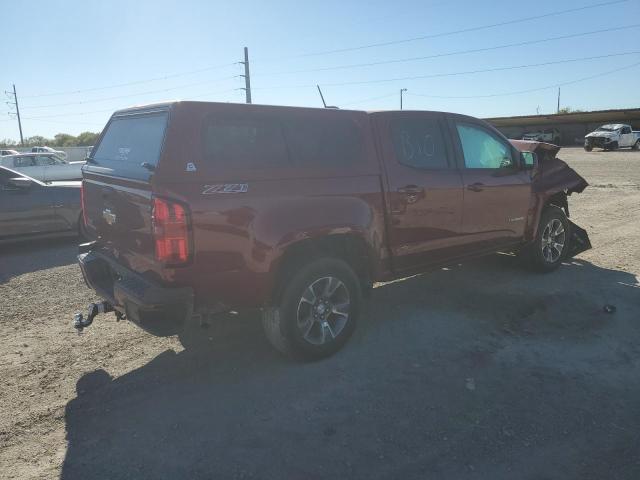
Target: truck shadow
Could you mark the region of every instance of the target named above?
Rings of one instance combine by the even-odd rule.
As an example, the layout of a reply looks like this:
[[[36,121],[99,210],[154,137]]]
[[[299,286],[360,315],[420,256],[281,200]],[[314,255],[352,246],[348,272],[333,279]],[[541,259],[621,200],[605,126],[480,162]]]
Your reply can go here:
[[[77,248],[79,241],[76,237],[62,237],[64,238],[27,240],[20,243],[0,245],[0,283],[5,283],[11,278],[25,274],[60,266],[69,265],[76,262]]]
[[[637,478],[638,464],[628,461],[640,456],[640,440],[631,426],[640,423],[639,387],[635,371],[640,364],[639,333],[634,323],[640,306],[640,290],[634,274],[601,268],[585,261],[575,261],[551,275],[537,275],[521,271],[510,256],[495,257],[379,286],[374,290],[367,313],[350,344],[335,356],[317,363],[297,364],[279,357],[268,345],[254,314],[226,316],[205,332],[212,338],[208,350],[166,351],[142,367],[115,379],[101,368],[85,375],[77,381],[77,397],[67,404],[65,416],[68,446],[61,479],[138,478],[428,478],[523,478],[553,476],[562,471],[562,478]],[[616,314],[607,314],[601,309],[605,303],[617,306]]]

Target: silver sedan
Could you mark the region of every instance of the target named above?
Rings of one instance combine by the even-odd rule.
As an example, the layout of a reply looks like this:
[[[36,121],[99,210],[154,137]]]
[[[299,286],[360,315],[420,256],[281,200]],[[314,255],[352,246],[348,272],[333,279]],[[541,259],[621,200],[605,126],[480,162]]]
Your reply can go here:
[[[11,155],[0,157],[0,165],[22,173],[30,177],[44,182],[64,180],[78,180],[82,179],[82,175],[81,168],[85,161],[75,162],[69,162],[61,158],[55,154],[37,153],[26,153],[17,155]]]

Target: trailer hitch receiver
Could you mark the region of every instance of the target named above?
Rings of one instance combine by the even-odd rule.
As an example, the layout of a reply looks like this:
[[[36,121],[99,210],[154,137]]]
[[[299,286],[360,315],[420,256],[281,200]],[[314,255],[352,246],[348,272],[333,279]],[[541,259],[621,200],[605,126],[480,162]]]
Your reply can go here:
[[[113,306],[109,303],[105,301],[97,303],[91,303],[88,308],[87,318],[84,318],[82,313],[79,312],[74,315],[73,326],[80,334],[86,326],[87,327],[91,325],[95,316],[101,313],[106,313],[114,311]]]

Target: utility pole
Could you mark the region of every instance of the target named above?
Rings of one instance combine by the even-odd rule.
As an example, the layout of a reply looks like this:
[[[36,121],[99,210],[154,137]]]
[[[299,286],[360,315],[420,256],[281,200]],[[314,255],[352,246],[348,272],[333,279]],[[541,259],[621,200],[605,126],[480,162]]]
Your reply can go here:
[[[244,65],[244,75],[239,75],[245,78],[245,88],[244,88],[246,96],[246,103],[251,105],[252,101],[251,93],[250,76],[249,62],[248,53],[248,48],[244,46],[244,62],[238,62]]]
[[[400,91],[400,110],[403,110],[403,92],[406,92],[407,90],[407,88],[401,88]]]
[[[559,113],[560,109],[560,94],[561,90],[559,86],[558,88],[557,106],[557,113]]]
[[[24,142],[20,115],[17,95],[16,91],[15,84],[13,84],[13,92],[5,91],[5,94],[10,95],[12,95],[14,99],[14,102],[5,102],[9,105],[15,105],[16,109],[16,113],[19,127],[20,135],[21,146],[24,146]]]

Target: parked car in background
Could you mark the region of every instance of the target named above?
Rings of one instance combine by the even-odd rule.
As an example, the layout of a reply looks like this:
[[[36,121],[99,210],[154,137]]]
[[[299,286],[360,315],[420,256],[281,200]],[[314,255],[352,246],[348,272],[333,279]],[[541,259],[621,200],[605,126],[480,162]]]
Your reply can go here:
[[[0,166],[0,243],[13,242],[21,239],[46,236],[77,235],[82,231],[83,225],[81,211],[80,181],[44,183],[13,170]]]
[[[46,146],[34,146],[31,150],[32,153],[48,153],[55,154],[61,158],[65,159],[68,157],[67,156],[66,152],[60,150],[56,150],[50,147]]]
[[[19,154],[19,152],[15,150],[7,149],[2,149],[4,150],[0,150],[0,156],[15,155]]]
[[[69,162],[57,156],[57,154],[24,153],[22,154],[0,157],[0,165],[13,169],[38,180],[45,182],[67,180],[78,180],[82,179],[82,173],[81,169],[85,162]]]
[[[83,170],[83,205],[90,242],[81,246],[79,261],[86,281],[105,302],[91,305],[87,319],[78,314],[73,321],[77,329],[88,327],[97,311],[113,311],[155,333],[207,339],[198,321],[224,309],[261,308],[264,331],[274,347],[297,358],[311,359],[330,355],[347,342],[362,312],[361,301],[375,282],[391,280],[496,251],[518,251],[537,269],[548,273],[558,267],[563,260],[590,247],[586,232],[568,220],[567,195],[581,192],[588,183],[556,156],[559,147],[543,143],[518,141],[517,148],[488,123],[465,115],[423,111],[372,112],[197,102],[175,102],[117,111],[110,119]]]
[[[525,133],[524,133],[521,140],[531,141],[544,142],[559,145],[561,140],[560,133],[558,129],[552,128],[543,130]]]
[[[631,126],[626,124],[608,124],[602,126],[585,136],[584,150],[590,151],[594,148],[601,148],[605,150],[615,150],[619,148],[625,148],[640,149],[640,131],[633,131]]]

